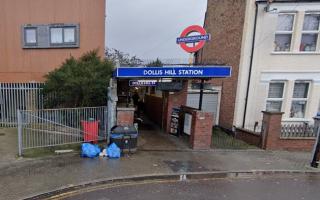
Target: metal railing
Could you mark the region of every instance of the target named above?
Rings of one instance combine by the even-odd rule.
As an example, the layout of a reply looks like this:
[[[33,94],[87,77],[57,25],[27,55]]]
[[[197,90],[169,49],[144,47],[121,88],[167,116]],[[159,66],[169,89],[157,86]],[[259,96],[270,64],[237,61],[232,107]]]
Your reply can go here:
[[[17,125],[17,110],[25,110],[42,109],[44,100],[42,94],[42,87],[43,83],[0,83],[0,126],[5,127],[12,127]]]
[[[316,137],[316,133],[314,125],[310,124],[309,124],[306,122],[282,122],[281,127],[281,138],[312,138]]]
[[[80,143],[84,141],[97,140],[104,140],[108,139],[107,126],[107,107],[86,107],[82,108],[69,108],[53,109],[31,110],[17,110],[18,122],[18,137],[19,155],[22,155],[23,150],[27,149],[62,145],[76,143]],[[90,122],[96,122],[97,127],[92,127],[90,132],[84,130],[84,126]]]

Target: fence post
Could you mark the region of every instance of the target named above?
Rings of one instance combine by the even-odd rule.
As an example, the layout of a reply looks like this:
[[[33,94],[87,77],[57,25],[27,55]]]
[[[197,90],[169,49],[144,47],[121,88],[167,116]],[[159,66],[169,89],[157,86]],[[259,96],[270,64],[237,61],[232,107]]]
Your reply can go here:
[[[275,150],[280,148],[277,145],[278,140],[280,139],[281,131],[281,121],[283,112],[273,112],[261,111],[263,112],[262,131],[262,148],[268,150]]]
[[[22,147],[22,117],[21,112],[18,108],[17,112],[18,126],[18,152],[19,156],[22,156],[22,150],[23,152]]]
[[[103,123],[104,127],[105,137],[104,139],[108,141],[106,142],[109,143],[109,134],[108,130],[109,130],[108,124],[107,120],[108,122],[108,111],[107,107],[104,107],[104,115],[103,120],[104,118],[103,122],[104,124]]]

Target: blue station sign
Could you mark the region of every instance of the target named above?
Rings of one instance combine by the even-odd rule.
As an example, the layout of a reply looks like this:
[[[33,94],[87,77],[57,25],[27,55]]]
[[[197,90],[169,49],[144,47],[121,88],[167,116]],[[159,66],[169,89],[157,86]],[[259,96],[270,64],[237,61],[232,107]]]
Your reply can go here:
[[[183,66],[165,66],[163,67],[120,67],[115,70],[114,76],[118,78],[222,78],[231,76],[231,66],[187,66],[189,67]]]
[[[176,41],[177,44],[184,43],[195,43],[201,41],[209,41],[210,39],[210,34],[206,34],[204,35],[199,35],[193,36],[181,37],[177,38]]]
[[[153,87],[157,85],[157,80],[129,80],[129,86],[134,87],[145,86],[149,86]]]

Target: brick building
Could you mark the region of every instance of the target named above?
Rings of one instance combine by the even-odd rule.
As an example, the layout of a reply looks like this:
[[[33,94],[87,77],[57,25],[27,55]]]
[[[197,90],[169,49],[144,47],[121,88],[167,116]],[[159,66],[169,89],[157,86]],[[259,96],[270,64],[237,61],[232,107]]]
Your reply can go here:
[[[10,123],[16,119],[15,110],[18,108],[23,109],[30,108],[31,104],[39,104],[39,100],[38,95],[40,83],[44,81],[44,75],[56,68],[60,66],[65,59],[71,56],[78,57],[84,53],[98,48],[100,57],[104,56],[105,36],[105,0],[93,0],[95,1],[81,0],[2,0],[0,4],[0,79],[0,123]],[[38,105],[33,105],[31,108],[38,107]]]
[[[319,41],[320,1],[300,0],[276,0],[272,1],[258,0],[236,0],[230,1],[208,0],[208,5],[204,27],[211,34],[212,39],[205,47],[196,54],[196,62],[200,64],[224,64],[232,66],[232,78],[209,81],[214,86],[221,86],[221,92],[219,125],[228,129],[239,127],[257,130],[261,127],[262,110],[283,112],[282,121],[287,123],[313,123],[312,117],[319,111],[320,90]]]

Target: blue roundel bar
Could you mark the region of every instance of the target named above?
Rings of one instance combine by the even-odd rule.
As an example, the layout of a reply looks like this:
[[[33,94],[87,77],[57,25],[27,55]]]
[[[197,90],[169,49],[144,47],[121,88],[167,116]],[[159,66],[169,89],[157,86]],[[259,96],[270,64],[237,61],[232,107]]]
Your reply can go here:
[[[121,78],[220,78],[231,77],[231,66],[186,66],[188,67],[182,66],[165,66],[163,67],[120,67],[116,69],[114,73],[114,77]]]

